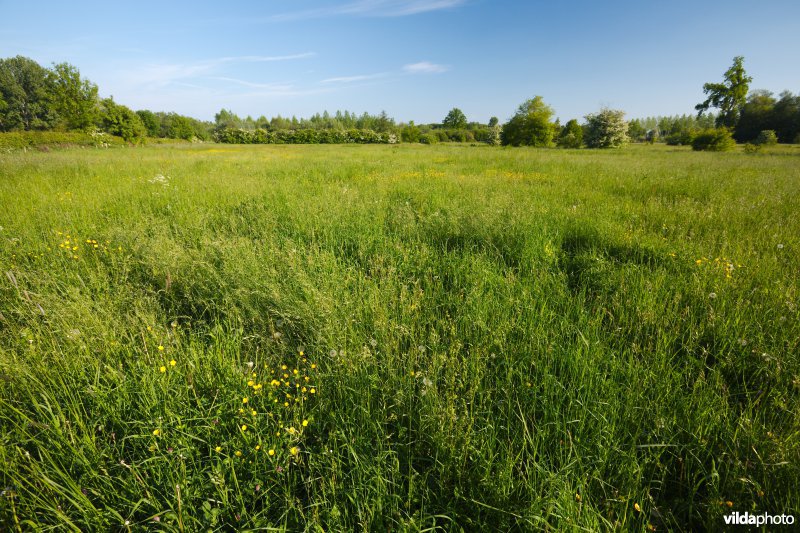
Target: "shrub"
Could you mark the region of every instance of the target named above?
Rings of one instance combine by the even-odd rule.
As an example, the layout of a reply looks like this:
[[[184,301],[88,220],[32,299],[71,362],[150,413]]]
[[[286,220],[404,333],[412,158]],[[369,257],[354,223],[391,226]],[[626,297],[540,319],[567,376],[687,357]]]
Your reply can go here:
[[[730,151],[735,147],[735,143],[730,131],[726,128],[714,128],[707,129],[697,134],[691,144],[694,151]]]
[[[422,135],[421,136],[419,142],[423,144],[427,144],[430,145],[439,143],[439,138],[436,134],[432,133],[427,133]]]
[[[580,148],[583,144],[583,130],[575,119],[570,119],[561,130],[557,141],[557,145],[562,148]]]
[[[520,105],[515,115],[502,127],[501,140],[503,145],[546,147],[551,146],[554,134],[554,126],[550,121],[554,113],[553,109],[545,104],[540,95]]]
[[[760,146],[772,146],[777,144],[778,140],[776,132],[773,130],[762,130],[757,137],[753,143]]]
[[[671,134],[666,137],[666,144],[673,146],[687,146],[691,145],[697,132],[693,130],[681,130]]]
[[[587,125],[584,139],[587,146],[591,148],[616,148],[621,147],[629,141],[627,133],[628,128],[628,124],[624,119],[624,111],[604,108],[600,112],[586,116],[587,121]]]

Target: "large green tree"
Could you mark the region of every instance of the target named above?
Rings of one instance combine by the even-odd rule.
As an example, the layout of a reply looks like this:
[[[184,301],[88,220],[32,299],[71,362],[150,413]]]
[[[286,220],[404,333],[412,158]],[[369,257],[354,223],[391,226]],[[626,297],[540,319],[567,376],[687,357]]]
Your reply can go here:
[[[93,125],[97,121],[98,107],[98,87],[86,79],[82,79],[77,68],[67,63],[55,64],[48,74],[48,80],[51,97],[51,105],[53,110],[57,115],[57,122],[59,127],[69,130],[83,130]]]
[[[717,108],[720,112],[716,120],[717,126],[734,128],[738,122],[742,108],[745,104],[751,78],[746,73],[743,66],[744,57],[736,56],[731,67],[724,73],[724,83],[706,83],[703,87],[704,94],[708,96],[706,100],[694,107],[700,116],[711,107]]]
[[[0,107],[0,131],[49,129],[55,124],[56,115],[51,106],[51,93],[48,82],[49,75],[47,70],[31,59],[21,56],[0,60]]]
[[[554,126],[551,119],[554,114],[553,108],[545,104],[541,96],[537,96],[520,105],[515,115],[503,126],[501,140],[503,145],[547,147],[552,145],[554,134]]]
[[[458,108],[452,108],[444,119],[442,123],[445,128],[456,129],[463,129],[467,127],[467,119],[464,113]]]

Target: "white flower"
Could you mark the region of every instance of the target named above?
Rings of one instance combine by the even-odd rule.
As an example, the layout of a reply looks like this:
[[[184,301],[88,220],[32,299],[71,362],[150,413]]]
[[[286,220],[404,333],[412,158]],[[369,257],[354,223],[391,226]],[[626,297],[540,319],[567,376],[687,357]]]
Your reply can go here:
[[[715,299],[717,296],[718,295],[714,292],[712,292],[708,295],[709,299]]]

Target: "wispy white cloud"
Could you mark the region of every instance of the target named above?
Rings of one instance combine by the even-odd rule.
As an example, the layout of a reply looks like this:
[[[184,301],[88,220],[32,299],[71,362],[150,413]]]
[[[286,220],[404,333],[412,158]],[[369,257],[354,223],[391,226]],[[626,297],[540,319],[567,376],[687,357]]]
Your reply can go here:
[[[315,56],[314,52],[306,52],[297,54],[278,56],[236,56],[216,58],[189,63],[177,64],[150,64],[135,68],[126,70],[123,76],[126,81],[132,85],[152,87],[162,87],[186,80],[204,77],[215,77],[212,75],[226,65],[240,63],[261,63],[296,60],[303,59]],[[234,79],[229,77],[229,81]]]
[[[358,0],[323,8],[304,10],[280,14],[269,17],[268,20],[275,21],[287,21],[350,15],[368,17],[397,17],[414,15],[429,12],[455,8],[465,4],[468,0]]]
[[[410,74],[423,74],[440,73],[448,71],[449,67],[445,65],[431,63],[427,61],[417,62],[419,63],[408,64],[403,67],[403,71]]]
[[[375,74],[363,75],[345,76],[328,78],[320,81],[320,83],[325,84],[335,84],[339,83],[343,84],[348,83],[352,83],[377,79],[385,77],[389,74],[386,73],[377,73]]]

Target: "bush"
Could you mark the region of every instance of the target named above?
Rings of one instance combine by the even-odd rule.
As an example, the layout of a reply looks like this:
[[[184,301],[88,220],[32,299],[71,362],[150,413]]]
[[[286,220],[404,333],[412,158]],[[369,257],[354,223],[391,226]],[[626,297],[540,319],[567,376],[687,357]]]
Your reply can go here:
[[[753,143],[760,146],[775,146],[778,142],[778,138],[776,132],[773,130],[762,130],[757,137]]]
[[[557,145],[562,148],[581,148],[583,144],[583,129],[575,119],[571,119],[559,132],[559,136],[557,141]]]
[[[587,124],[584,140],[587,146],[591,148],[616,148],[621,147],[629,141],[627,133],[628,128],[628,124],[624,119],[624,112],[620,110],[613,110],[604,108],[600,112],[586,116]]]
[[[554,126],[550,121],[554,113],[553,109],[545,104],[540,95],[520,105],[515,115],[502,127],[501,140],[503,145],[545,147],[551,146],[554,134]]]
[[[439,138],[436,134],[432,133],[427,133],[422,135],[421,136],[419,142],[423,144],[427,144],[430,145],[439,143]]]
[[[729,151],[733,149],[736,143],[732,137],[730,130],[726,128],[715,128],[705,130],[696,135],[691,144],[694,151]]]
[[[104,134],[100,140],[88,133],[82,132],[25,131],[12,132],[0,133],[0,152],[7,151],[60,147],[79,146],[93,147],[97,146],[124,145],[124,141],[120,137]]]
[[[694,139],[696,132],[692,130],[682,130],[671,134],[666,137],[666,144],[673,146],[687,146],[691,145]]]

